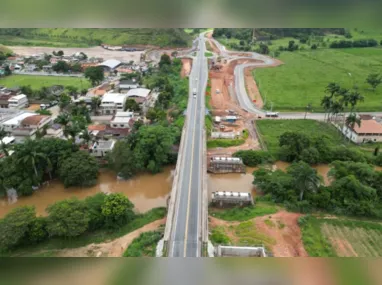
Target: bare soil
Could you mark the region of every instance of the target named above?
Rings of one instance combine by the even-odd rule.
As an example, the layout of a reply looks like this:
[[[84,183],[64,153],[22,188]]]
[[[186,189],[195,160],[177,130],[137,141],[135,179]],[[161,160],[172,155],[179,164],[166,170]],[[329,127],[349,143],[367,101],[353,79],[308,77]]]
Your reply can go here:
[[[275,257],[308,257],[308,255],[304,248],[301,237],[301,232],[297,222],[301,214],[291,213],[285,211],[281,211],[277,213],[269,216],[259,217],[252,219],[258,231],[271,239],[275,240],[275,244],[270,249]],[[236,240],[234,232],[230,230],[230,226],[236,226],[241,222],[228,222],[209,216],[210,223],[209,227],[213,228],[220,225],[226,229],[226,233],[232,241]],[[275,226],[270,226],[265,223],[265,220],[270,220],[273,225]],[[282,227],[278,225],[284,225]]]
[[[146,225],[141,228],[134,231],[126,235],[112,241],[104,243],[94,244],[95,243],[83,247],[71,249],[67,249],[59,251],[56,256],[61,257],[121,257],[131,242],[141,234],[145,232],[157,230],[160,226],[165,224],[166,218],[158,220]]]
[[[182,58],[182,63],[181,76],[183,77],[187,77],[190,73],[192,66],[192,61],[191,59],[183,58]]]

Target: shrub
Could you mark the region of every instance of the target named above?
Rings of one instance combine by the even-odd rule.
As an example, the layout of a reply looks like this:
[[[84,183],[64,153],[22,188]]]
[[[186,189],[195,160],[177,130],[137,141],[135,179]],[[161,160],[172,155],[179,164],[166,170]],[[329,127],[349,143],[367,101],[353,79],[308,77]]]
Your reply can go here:
[[[309,147],[309,148],[304,149],[301,154],[300,157],[301,160],[309,164],[316,164],[318,163],[320,159],[320,155],[317,149],[313,147]]]
[[[229,245],[231,242],[229,238],[225,233],[223,228],[217,227],[216,227],[212,229],[212,232],[210,236],[211,242],[214,244]]]
[[[162,238],[163,234],[157,231],[149,231],[151,232],[146,232],[141,234],[138,238],[135,238],[124,253],[123,256],[126,257],[135,257],[150,256],[154,257],[156,252],[156,246],[159,241]]]
[[[103,227],[105,223],[105,218],[103,214],[102,213],[102,206],[105,202],[107,195],[101,192],[102,193],[97,193],[96,195],[88,197],[85,199],[85,203],[88,209],[89,221],[89,230],[95,230]]]
[[[120,193],[112,193],[107,196],[102,206],[102,214],[105,218],[106,225],[111,228],[115,228],[120,227],[132,220],[134,218],[134,214],[133,210],[134,206],[127,197]]]
[[[272,163],[274,160],[272,156],[269,152],[263,151],[243,150],[241,151],[236,152],[232,155],[235,157],[238,157],[242,159],[244,164],[251,167],[254,167],[260,164],[267,163]]]

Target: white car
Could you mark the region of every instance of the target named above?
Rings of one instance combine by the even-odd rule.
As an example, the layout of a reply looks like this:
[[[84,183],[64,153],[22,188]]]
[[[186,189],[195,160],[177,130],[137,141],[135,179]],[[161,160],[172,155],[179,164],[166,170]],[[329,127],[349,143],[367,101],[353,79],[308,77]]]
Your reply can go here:
[[[193,98],[196,98],[196,95],[193,95]]]

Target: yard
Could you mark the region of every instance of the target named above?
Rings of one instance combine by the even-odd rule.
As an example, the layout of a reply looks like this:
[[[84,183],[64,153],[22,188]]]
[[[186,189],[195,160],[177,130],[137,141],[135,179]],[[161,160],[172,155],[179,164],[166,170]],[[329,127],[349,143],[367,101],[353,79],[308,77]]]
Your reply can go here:
[[[351,220],[339,219],[331,217],[325,218],[308,217],[305,222],[301,224],[302,228],[302,234],[304,245],[310,256],[319,256],[324,257],[328,256],[351,257],[378,257],[382,256],[382,243],[380,242],[382,238],[382,227],[381,223],[356,220]]]
[[[7,77],[0,79],[0,85],[3,85],[9,88],[18,86],[29,85],[34,89],[38,89],[44,86],[49,87],[55,85],[62,85],[66,86],[71,85],[76,87],[80,90],[83,89],[87,89],[91,87],[91,86],[88,80],[84,78],[69,77],[51,76],[44,76],[22,75],[12,75]]]
[[[380,85],[375,92],[371,90],[369,85],[365,81],[368,74],[375,72],[380,72],[382,65],[382,48],[352,48],[348,49],[319,49],[314,51],[282,52],[279,59],[285,63],[278,67],[270,68],[254,69],[253,74],[259,88],[262,98],[267,101],[268,109],[272,101],[274,109],[280,111],[304,111],[307,105],[311,104],[314,112],[323,111],[320,105],[321,99],[324,95],[325,87],[331,82],[336,82],[346,88],[351,88],[355,85],[357,85],[361,94],[365,97],[365,101],[359,104],[356,108],[360,111],[380,111],[382,108],[382,88]]]
[[[257,127],[264,141],[267,146],[269,151],[274,155],[278,153],[279,147],[279,138],[283,133],[287,131],[296,132],[301,132],[305,134],[310,137],[323,136],[327,136],[334,145],[344,144],[344,141],[341,136],[334,127],[326,123],[313,120],[308,120],[300,119],[298,120],[261,120],[257,121]]]

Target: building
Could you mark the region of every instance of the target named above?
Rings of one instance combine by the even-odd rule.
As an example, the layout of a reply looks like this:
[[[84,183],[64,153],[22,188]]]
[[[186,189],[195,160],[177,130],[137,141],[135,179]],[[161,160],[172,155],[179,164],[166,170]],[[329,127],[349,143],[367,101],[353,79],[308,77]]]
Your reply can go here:
[[[94,142],[94,143],[90,148],[89,150],[90,154],[96,157],[103,157],[109,152],[113,150],[115,143],[115,141],[113,140],[107,140],[109,141],[104,141]]]
[[[211,197],[212,203],[220,206],[229,205],[237,205],[241,206],[248,205],[253,205],[253,201],[251,193],[234,192],[230,191],[219,191],[215,192],[212,192]]]
[[[59,124],[51,124],[46,130],[46,135],[43,137],[48,138],[58,138],[63,139],[65,137],[64,134],[62,126]]]
[[[51,116],[43,115],[39,115],[33,114],[35,115],[29,116],[27,117],[22,120],[21,121],[19,127],[15,128],[12,130],[12,134],[15,138],[16,142],[19,143],[24,141],[29,138],[30,139],[35,139],[36,137],[36,133],[37,131],[42,129],[45,125],[47,125],[52,122]]]
[[[237,116],[225,116],[224,119],[225,121],[231,123],[235,123],[237,119]]]
[[[1,124],[0,122],[0,127],[4,129],[7,132],[12,132],[12,131],[20,126],[22,121],[23,120],[28,117],[37,115],[35,113],[23,112],[24,113],[8,114],[4,114],[5,119]]]
[[[8,107],[12,109],[21,109],[29,106],[29,102],[27,96],[23,94],[19,95],[13,96],[8,99]]]
[[[110,123],[110,127],[113,128],[126,128],[130,129],[134,126],[133,112],[117,112],[113,118]]]
[[[246,168],[241,158],[233,157],[211,157],[209,162],[208,171],[214,173],[244,173],[246,172]]]
[[[118,67],[118,66],[122,64],[123,63],[119,61],[114,59],[109,59],[97,65],[103,67],[104,71],[108,72],[112,71]]]
[[[378,123],[375,119],[369,119],[367,120],[361,120],[361,122],[360,126],[356,125],[353,129],[347,126],[343,126],[342,131],[343,134],[352,141],[357,144],[369,142],[382,142],[382,124]]]
[[[119,91],[123,93],[124,91],[126,92],[130,90],[131,89],[135,89],[140,87],[139,83],[136,78],[130,78],[132,79],[122,80],[119,83]]]
[[[211,138],[216,139],[232,139],[239,138],[240,136],[240,132],[211,132]]]
[[[137,103],[142,104],[149,99],[151,91],[150,89],[142,88],[135,88],[137,89],[132,89],[127,92],[127,94],[126,94],[129,99],[134,99]]]
[[[8,100],[13,96],[11,95],[10,95],[0,94],[0,108],[8,108],[8,103],[9,105]]]
[[[100,113],[104,115],[110,115],[114,114],[118,111],[123,111],[124,109],[125,103],[127,99],[127,94],[115,93],[106,93],[102,98],[100,106]]]

